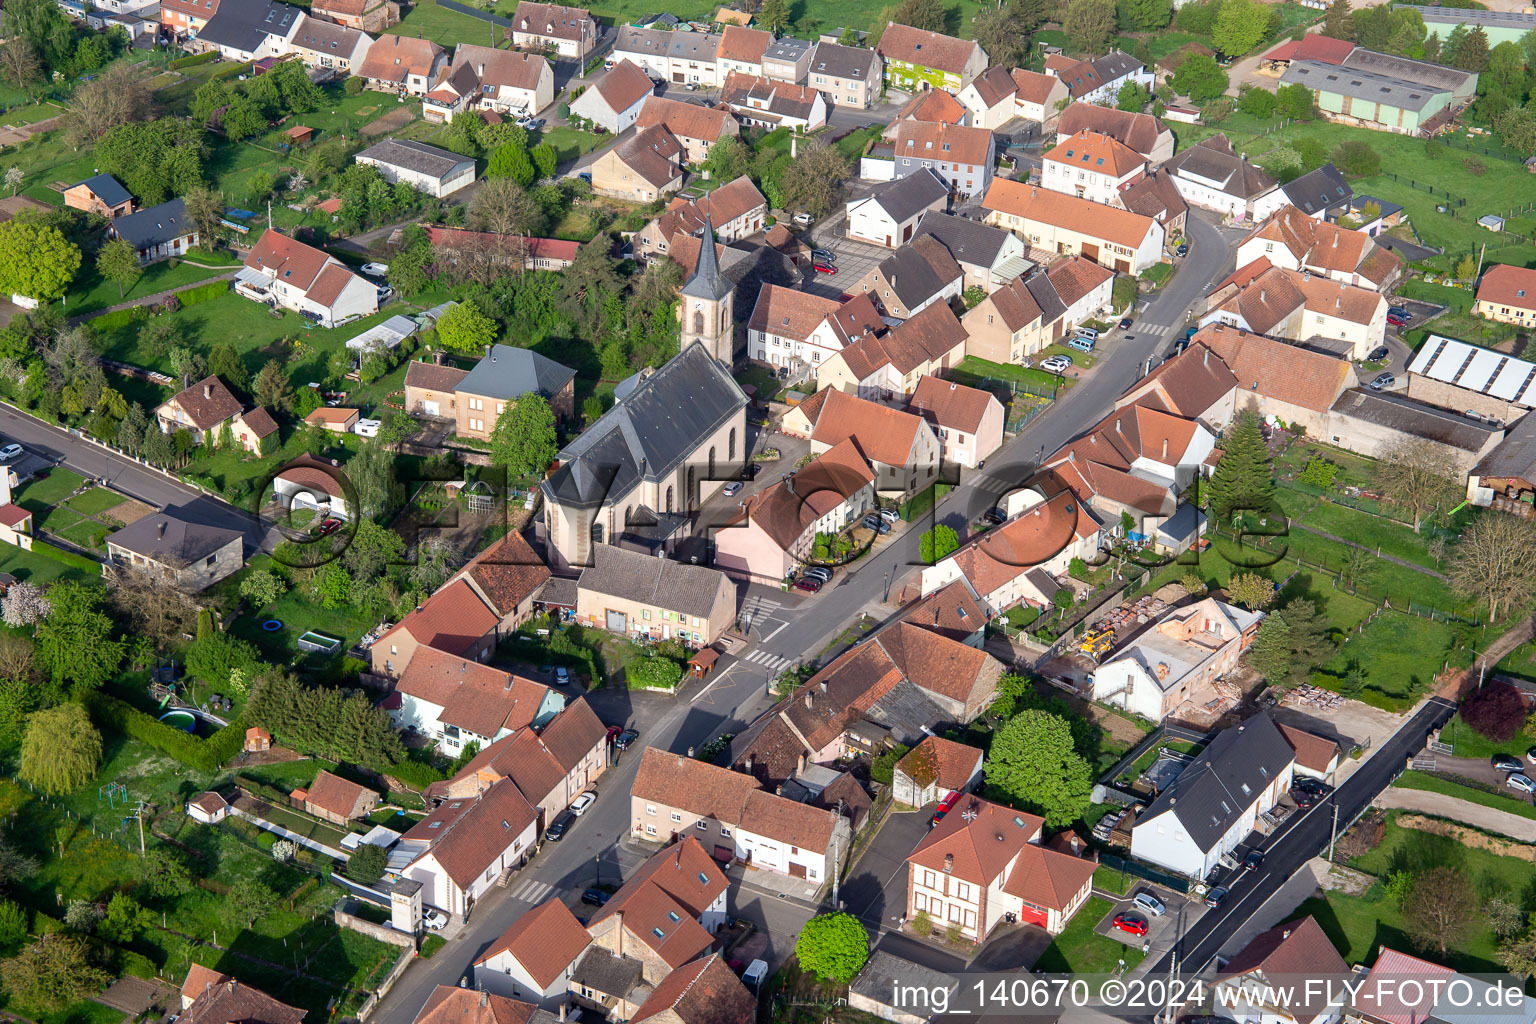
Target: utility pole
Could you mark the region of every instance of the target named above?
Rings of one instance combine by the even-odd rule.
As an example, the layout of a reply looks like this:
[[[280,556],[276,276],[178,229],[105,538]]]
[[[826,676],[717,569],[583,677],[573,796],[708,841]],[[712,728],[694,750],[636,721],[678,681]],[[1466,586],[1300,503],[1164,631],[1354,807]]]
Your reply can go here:
[[[1333,819],[1330,834],[1330,838],[1328,852],[1328,859],[1331,863],[1333,858],[1335,840],[1337,833],[1339,806],[1335,791],[1331,795],[1333,798]]]
[[[134,815],[138,822],[141,846],[141,859],[146,856],[143,818],[145,807],[145,802],[141,797]]]

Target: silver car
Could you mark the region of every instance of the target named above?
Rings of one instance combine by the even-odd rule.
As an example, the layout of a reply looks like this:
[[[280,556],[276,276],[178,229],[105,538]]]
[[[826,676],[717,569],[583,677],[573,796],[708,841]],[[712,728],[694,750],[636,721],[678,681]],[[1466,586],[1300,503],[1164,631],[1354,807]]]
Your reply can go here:
[[[1133,901],[1137,908],[1142,910],[1154,917],[1163,916],[1166,908],[1162,902],[1149,892],[1144,890],[1135,894]]]

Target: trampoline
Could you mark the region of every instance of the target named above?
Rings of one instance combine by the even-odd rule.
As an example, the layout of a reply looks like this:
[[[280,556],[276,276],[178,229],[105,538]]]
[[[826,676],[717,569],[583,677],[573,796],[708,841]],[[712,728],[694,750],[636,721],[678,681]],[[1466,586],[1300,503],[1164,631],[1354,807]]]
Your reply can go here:
[[[280,620],[272,619],[262,622],[262,630],[269,632],[275,632],[283,628],[283,624]]]

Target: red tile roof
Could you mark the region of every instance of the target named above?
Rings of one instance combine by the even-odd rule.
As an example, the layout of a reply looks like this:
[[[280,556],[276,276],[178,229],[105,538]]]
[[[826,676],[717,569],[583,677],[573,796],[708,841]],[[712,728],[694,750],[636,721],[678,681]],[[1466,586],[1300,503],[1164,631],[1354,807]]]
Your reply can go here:
[[[922,840],[907,858],[909,864],[948,874],[972,884],[987,886],[1000,879],[1012,861],[1032,839],[1039,835],[1044,822],[1042,818],[998,805],[974,796],[965,796]]]
[[[0,507],[0,523],[13,530],[32,517],[32,512],[14,504],[7,504]]]
[[[461,655],[467,653],[483,638],[497,629],[499,618],[462,578],[443,587],[391,629],[382,635],[376,643],[382,643],[398,631],[406,631],[420,644],[436,648],[451,654]]]
[[[994,178],[982,202],[985,209],[1057,226],[1081,230],[1090,225],[1093,236],[1136,250],[1143,245],[1155,222],[1150,218],[1043,188],[1008,179]]]
[[[425,856],[432,856],[459,888],[466,888],[495,864],[500,856],[512,846],[537,819],[536,811],[509,778],[496,782],[477,798],[450,798],[405,833],[405,839],[428,841],[431,845]]]
[[[1118,179],[1145,168],[1145,158],[1108,135],[1083,130],[1073,135],[1044,154],[1043,160],[1084,168]]]
[[[412,1024],[528,1024],[538,1009],[535,1005],[482,991],[446,985],[438,985]]]
[[[356,73],[360,78],[399,84],[405,82],[408,75],[429,76],[436,59],[444,53],[443,48],[436,43],[422,38],[391,34],[379,36],[368,48],[366,56]]]
[[[631,1024],[637,1024],[670,1009],[681,1024],[752,1024],[756,1017],[756,1000],[719,954],[715,953],[675,970],[655,988],[631,1019]]]
[[[817,521],[874,481],[874,475],[852,441],[845,439],[802,468],[792,479],[782,481],[760,492],[750,499],[744,514],[784,550],[791,550],[796,543]]]
[[[1090,884],[1098,861],[1093,857],[1079,857],[1035,844],[1025,844],[1004,886],[1004,890],[1032,905],[1058,911],[1065,911]]]
[[[930,89],[917,92],[897,113],[894,120],[911,120],[961,125],[968,115],[966,108],[952,95],[940,89]]]
[[[909,405],[909,411],[917,412],[934,424],[972,434],[978,432],[989,407],[997,401],[991,393],[951,382],[932,376],[924,376],[919,382]]]
[[[513,615],[524,603],[551,575],[548,567],[517,532],[509,532],[504,538],[476,556],[461,570],[460,577],[466,577],[501,617]]]
[[[372,795],[377,802],[377,793],[325,770],[321,770],[312,784],[308,787],[306,802],[332,814],[347,818],[351,818],[363,812],[367,805],[367,796]]]
[[[961,39],[896,23],[890,23],[882,34],[876,50],[886,60],[902,61],[918,67],[932,68],[958,75],[963,74],[967,62],[978,47],[974,41]]]
[[[793,288],[770,283],[764,285],[758,294],[748,329],[803,341],[830,315],[836,312],[841,305],[838,301]]]
[[[1355,48],[1354,42],[1341,40],[1315,33],[1308,33],[1298,40],[1288,40],[1264,55],[1265,61],[1284,61],[1307,60],[1341,66]]]
[[[815,442],[833,445],[851,438],[865,457],[873,462],[894,466],[907,466],[915,447],[919,431],[924,427],[921,417],[894,409],[833,389],[827,389],[828,393],[816,418],[811,436]]]
[[[1477,300],[1528,310],[1536,308],[1536,270],[1500,264],[1489,268],[1483,275],[1477,291]]]
[[[263,234],[246,258],[244,265],[272,276],[277,280],[306,292],[332,259],[319,249],[306,245],[269,228]]]
[[[1212,325],[1197,333],[1192,342],[1207,346],[1230,368],[1239,388],[1258,391],[1268,396],[1320,412],[1329,409],[1348,385],[1352,371],[1349,362],[1341,358],[1221,325]]]
[[[565,904],[557,898],[552,898],[522,914],[475,962],[478,967],[502,953],[509,953],[541,988],[550,988],[557,978],[573,964],[591,943],[590,935]]]
[[[616,113],[622,113],[644,98],[654,92],[655,84],[644,71],[627,59],[623,59],[593,83],[592,88],[596,89],[610,109]]]
[[[636,125],[637,133],[662,124],[676,137],[703,140],[713,143],[728,135],[740,134],[737,123],[729,110],[705,107],[697,104],[653,95],[647,99],[641,109]]]
[[[1336,741],[1308,731],[1276,722],[1282,735],[1295,752],[1297,765],[1319,772],[1326,772],[1331,769],[1339,753],[1339,747]]]
[[[418,648],[396,684],[397,691],[442,707],[440,721],[494,740],[503,729],[515,731],[531,725],[551,692],[549,688],[532,680],[429,646]]]
[[[988,163],[994,140],[992,132],[988,129],[936,122],[909,120],[897,122],[892,144],[896,157],[911,157],[984,166]]]
[[[218,376],[210,375],[186,388],[168,401],[175,403],[200,431],[209,431],[241,412],[242,405]]]
[[[977,775],[981,767],[982,753],[980,749],[930,734],[898,762],[896,768],[923,787],[934,782],[942,791],[964,790]]]
[[[1018,98],[1028,103],[1039,104],[1045,103],[1060,80],[1054,76],[1028,70],[1015,68],[1010,72]]]
[[[760,64],[766,50],[773,42],[773,33],[764,30],[735,25],[729,25],[724,30],[717,55],[717,60],[726,60],[749,64]]]

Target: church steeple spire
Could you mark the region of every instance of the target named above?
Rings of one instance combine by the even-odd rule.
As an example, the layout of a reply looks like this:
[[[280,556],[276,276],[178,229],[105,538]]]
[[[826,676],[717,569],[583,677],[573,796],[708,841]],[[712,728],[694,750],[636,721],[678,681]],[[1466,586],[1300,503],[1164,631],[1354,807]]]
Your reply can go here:
[[[681,294],[686,297],[718,302],[732,292],[732,285],[719,268],[711,220],[707,214],[701,239],[700,250],[694,273],[681,289]]]

